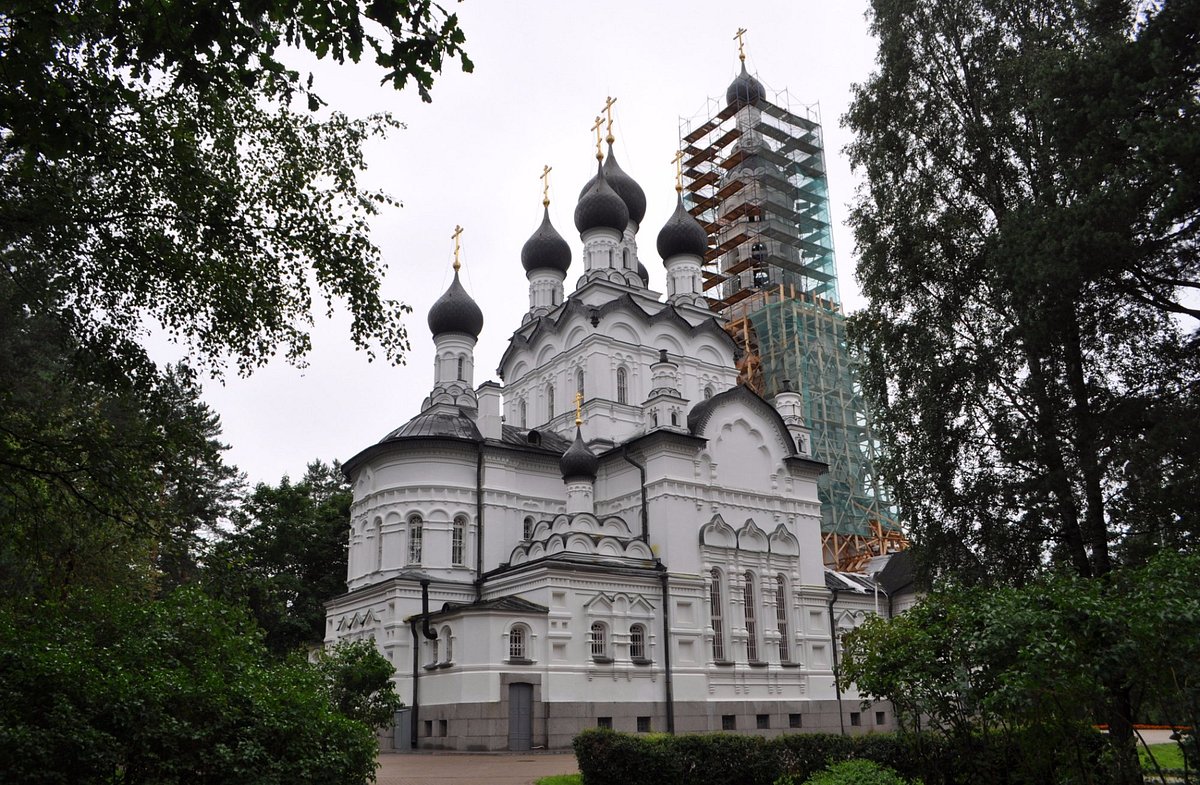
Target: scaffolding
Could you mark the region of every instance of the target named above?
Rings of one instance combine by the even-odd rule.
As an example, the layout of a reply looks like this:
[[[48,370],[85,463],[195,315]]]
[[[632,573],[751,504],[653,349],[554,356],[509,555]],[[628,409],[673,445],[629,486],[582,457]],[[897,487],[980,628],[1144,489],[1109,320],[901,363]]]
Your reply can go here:
[[[699,117],[681,122],[684,186],[688,208],[709,231],[710,245],[704,264],[704,285],[712,309],[727,318],[727,329],[743,351],[738,363],[739,381],[769,399],[783,389],[785,382],[798,382],[812,439],[813,456],[830,466],[817,485],[821,503],[824,563],[839,569],[858,572],[871,557],[899,551],[908,546],[885,484],[877,472],[879,448],[846,338],[846,328],[838,291],[819,112],[815,106],[792,107],[785,91],[750,103],[725,104],[713,99]]]

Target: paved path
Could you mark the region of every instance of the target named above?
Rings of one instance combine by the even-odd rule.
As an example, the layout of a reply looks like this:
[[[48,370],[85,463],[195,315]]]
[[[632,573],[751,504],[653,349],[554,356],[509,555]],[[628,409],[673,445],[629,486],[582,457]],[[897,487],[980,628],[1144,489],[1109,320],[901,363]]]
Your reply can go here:
[[[498,754],[480,753],[416,753],[408,754],[387,753],[379,755],[380,767],[377,774],[377,785],[531,785],[539,778],[550,775],[578,773],[578,767],[573,753]]]

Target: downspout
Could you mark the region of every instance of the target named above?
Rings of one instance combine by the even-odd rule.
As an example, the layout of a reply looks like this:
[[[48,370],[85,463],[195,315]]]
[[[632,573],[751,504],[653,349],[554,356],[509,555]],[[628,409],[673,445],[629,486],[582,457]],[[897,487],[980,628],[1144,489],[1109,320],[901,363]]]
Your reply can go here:
[[[417,618],[410,618],[413,651],[412,658],[412,722],[410,732],[410,739],[411,749],[416,750],[418,746],[419,708],[419,661],[420,651]],[[437,638],[436,632],[431,629],[429,621],[429,579],[421,579],[420,583],[422,591],[422,599],[421,630],[426,639],[433,640]]]
[[[834,621],[834,605],[837,600],[839,592],[837,588],[833,588],[829,604],[829,624],[833,656],[833,670],[835,678],[834,685],[839,714],[839,719],[841,735],[846,736],[845,721],[839,679],[839,668],[838,645]]]
[[[476,480],[476,569],[475,590],[475,602],[479,603],[482,599],[483,579],[483,546],[484,542],[483,531],[484,506],[483,489],[483,442],[479,441],[477,445]]]
[[[663,621],[664,659],[667,733],[674,735],[675,731],[675,720],[671,655],[671,647],[672,643],[671,634],[669,609],[670,605],[669,582],[669,574],[664,564],[659,560],[656,565],[660,573],[663,606],[662,615]]]
[[[418,743],[419,711],[420,706],[418,685],[419,671],[419,642],[416,618],[409,618],[412,640],[412,695],[410,737],[410,749],[416,750]]]
[[[623,445],[622,456],[625,460],[638,469],[640,477],[641,501],[641,540],[648,545],[648,509],[645,466],[630,457],[627,444]]]

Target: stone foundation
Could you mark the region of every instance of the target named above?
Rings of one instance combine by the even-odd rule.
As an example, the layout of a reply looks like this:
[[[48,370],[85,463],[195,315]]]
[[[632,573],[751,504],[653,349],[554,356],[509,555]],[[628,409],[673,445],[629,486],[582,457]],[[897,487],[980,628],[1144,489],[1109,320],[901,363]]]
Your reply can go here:
[[[713,701],[675,703],[675,733],[699,733],[729,731],[771,737],[793,732],[841,732],[837,701]],[[535,694],[532,734],[533,749],[569,750],[573,737],[586,728],[605,726],[624,733],[667,731],[665,710],[662,702],[569,702],[541,703]],[[508,703],[500,702],[420,706],[418,724],[418,748],[423,750],[508,751]],[[863,709],[857,700],[843,700],[841,710],[847,734],[893,731],[895,727],[890,704],[878,703]]]

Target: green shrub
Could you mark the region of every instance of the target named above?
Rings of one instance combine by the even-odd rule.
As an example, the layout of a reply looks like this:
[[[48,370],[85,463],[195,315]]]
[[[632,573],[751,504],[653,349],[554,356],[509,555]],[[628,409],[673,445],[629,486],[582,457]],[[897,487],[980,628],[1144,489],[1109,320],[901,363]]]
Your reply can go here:
[[[899,775],[893,770],[866,759],[855,759],[834,764],[805,781],[805,785],[921,785],[920,780],[908,780]]]

